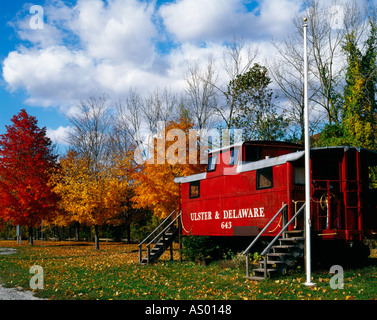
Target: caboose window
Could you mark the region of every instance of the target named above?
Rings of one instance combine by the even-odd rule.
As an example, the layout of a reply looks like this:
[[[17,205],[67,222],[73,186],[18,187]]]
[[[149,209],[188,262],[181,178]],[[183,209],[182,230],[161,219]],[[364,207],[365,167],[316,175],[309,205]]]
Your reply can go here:
[[[298,185],[302,185],[305,184],[305,168],[303,167],[295,167],[294,170],[294,183]]]
[[[267,167],[269,168],[258,169],[256,173],[256,189],[261,189],[272,188],[273,186],[273,168],[271,167]]]
[[[208,160],[208,164],[207,169],[208,173],[210,171],[214,171],[216,169],[217,155],[218,154],[213,154],[215,155],[210,156]]]
[[[196,198],[200,197],[200,181],[191,181],[189,187],[189,198]]]

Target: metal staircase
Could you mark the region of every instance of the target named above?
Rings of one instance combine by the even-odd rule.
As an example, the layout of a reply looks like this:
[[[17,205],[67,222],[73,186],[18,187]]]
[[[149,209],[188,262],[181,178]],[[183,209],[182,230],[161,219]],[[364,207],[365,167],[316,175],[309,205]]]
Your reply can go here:
[[[156,262],[166,250],[170,247],[172,258],[172,248],[173,242],[179,233],[178,223],[178,219],[181,215],[181,213],[176,216],[173,220],[171,219],[175,211],[173,211],[160,225],[139,244],[139,263],[144,265]],[[146,249],[147,253],[144,257],[142,256],[143,246],[144,243],[146,243]],[[147,243],[148,240],[153,237],[154,238]]]
[[[250,277],[249,266],[249,256],[250,250],[262,235],[279,215],[286,213],[287,204],[284,204],[281,208],[259,233],[243,254],[246,255],[246,278],[254,280],[262,280],[286,273],[288,268],[294,265],[296,260],[303,256],[305,238],[303,230],[285,231],[288,227],[305,208],[305,203],[286,224],[284,222],[281,230],[270,243],[262,252],[263,260],[259,262],[260,267],[252,270],[254,275]]]

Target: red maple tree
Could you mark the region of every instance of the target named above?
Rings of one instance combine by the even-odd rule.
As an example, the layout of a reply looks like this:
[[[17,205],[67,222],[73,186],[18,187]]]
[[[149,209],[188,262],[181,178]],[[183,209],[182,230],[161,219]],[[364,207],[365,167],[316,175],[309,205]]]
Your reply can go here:
[[[57,156],[52,153],[52,142],[46,135],[46,127],[41,129],[37,126],[37,122],[36,118],[27,114],[26,110],[22,109],[19,113],[12,118],[13,125],[6,126],[6,133],[0,136],[0,217],[6,221],[10,221],[13,225],[23,225],[29,227],[29,243],[32,244],[32,227],[36,225],[40,225],[41,220],[50,220],[57,211],[57,206],[58,196],[53,192],[50,180],[51,175],[57,164],[56,160]]]

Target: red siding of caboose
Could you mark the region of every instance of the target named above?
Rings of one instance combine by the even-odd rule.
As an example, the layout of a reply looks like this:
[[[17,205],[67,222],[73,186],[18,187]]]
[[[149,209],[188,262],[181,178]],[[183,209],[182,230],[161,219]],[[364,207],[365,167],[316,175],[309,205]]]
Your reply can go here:
[[[291,218],[304,203],[304,152],[297,145],[280,143],[246,142],[239,145],[211,152],[212,161],[217,154],[216,168],[205,173],[176,179],[175,181],[181,183],[181,204],[183,233],[195,235],[238,236],[255,236],[265,226],[284,203],[288,204],[287,219]],[[312,231],[323,239],[361,240],[365,237],[375,237],[377,233],[377,183],[374,178],[377,173],[377,152],[365,149],[339,146],[335,147],[311,149],[311,217]],[[275,236],[283,224],[281,216],[269,227],[264,236]],[[290,230],[303,228],[303,215],[289,226]]]
[[[287,199],[287,187],[286,183],[282,183],[286,169],[284,164],[273,169],[273,180],[276,181],[274,187],[270,189],[256,190],[256,172],[246,173],[242,173],[238,175],[222,177],[212,178],[201,180],[200,189],[200,198],[189,199],[189,183],[182,184],[182,195],[187,195],[182,197],[183,226],[186,233],[196,235],[256,235],[259,231],[272,217]],[[227,194],[222,194],[221,190],[228,190]]]
[[[250,236],[257,235],[274,214],[282,207],[283,203],[287,203],[289,198],[292,175],[290,173],[291,167],[288,161],[279,165],[263,166],[259,169],[236,172],[238,165],[229,165],[232,148],[211,152],[219,155],[215,170],[206,173],[204,179],[190,181],[199,185],[199,197],[190,198],[190,182],[182,183],[181,191],[182,197],[182,225],[184,234],[201,235],[210,235],[235,236],[239,235]],[[242,147],[243,152],[238,154],[238,160],[244,160],[248,155],[244,148],[254,147],[260,149],[254,154],[259,157],[251,162],[263,164],[265,159],[278,157],[301,149],[297,145],[277,143],[259,143],[244,143]],[[265,235],[276,235],[282,223],[281,219],[277,219],[268,230]],[[261,188],[257,187],[258,179],[264,178],[264,173],[270,180],[272,176],[272,181],[266,179],[267,187],[259,181]]]
[[[271,142],[244,142],[243,144],[214,151],[211,156],[219,155],[215,170],[183,178],[176,178],[176,182],[181,184],[182,229],[184,234],[224,236],[256,236],[284,203],[288,204],[288,220],[294,215],[304,202],[304,152],[297,145]],[[335,147],[311,149],[311,217],[312,231],[324,239],[361,240],[365,237],[377,237],[377,184],[375,177],[377,173],[377,152],[358,147]],[[281,218],[276,220],[264,234],[266,236],[273,236],[280,231],[283,222]],[[303,229],[302,215],[288,228]],[[237,159],[233,159],[235,164],[231,165],[231,155],[237,155]],[[234,152],[238,148],[239,152]]]

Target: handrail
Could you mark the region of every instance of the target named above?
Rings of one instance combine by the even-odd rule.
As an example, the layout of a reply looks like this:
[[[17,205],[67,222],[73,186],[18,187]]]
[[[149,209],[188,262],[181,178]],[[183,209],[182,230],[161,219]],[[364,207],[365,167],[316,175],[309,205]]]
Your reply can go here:
[[[167,221],[174,213],[177,210],[173,210],[170,215],[166,218],[165,218],[163,222],[158,225],[153,232],[152,232],[141,242],[140,242],[139,246],[140,246],[150,237]]]
[[[162,227],[171,217],[176,211],[177,210],[173,210],[169,215],[169,216],[165,218],[163,222],[158,225],[154,230],[153,232],[152,232],[138,245],[139,249],[139,261],[141,264],[142,258],[142,252],[143,244],[160,230]],[[169,227],[181,216],[180,212],[167,226],[165,226],[163,230],[159,232],[159,234],[146,244],[147,250],[147,258],[149,264],[150,252],[150,245],[163,234],[164,234]]]
[[[270,243],[263,251],[261,254],[261,256],[263,256],[267,253],[268,253],[270,249],[272,246],[280,236],[294,220],[298,215],[304,209],[305,205],[305,203],[304,203],[291,219],[287,224],[285,224],[281,230]]]
[[[280,208],[280,209],[266,225],[260,232],[252,242],[243,253],[244,255],[248,254],[250,250],[253,246],[258,240],[261,236],[271,224],[282,211],[284,209],[288,206],[286,203]]]
[[[160,238],[161,235],[173,224],[174,224],[175,221],[180,217],[181,213],[179,213],[163,230],[153,239],[147,244],[147,246],[151,246],[149,245],[152,244],[156,239]]]

